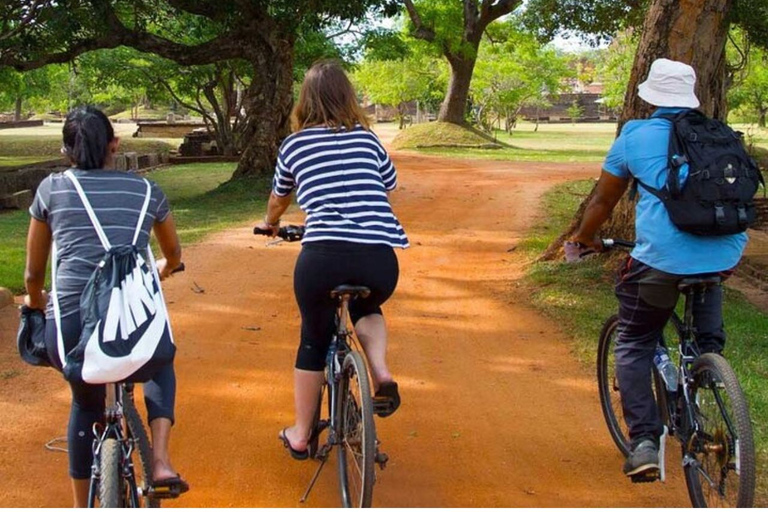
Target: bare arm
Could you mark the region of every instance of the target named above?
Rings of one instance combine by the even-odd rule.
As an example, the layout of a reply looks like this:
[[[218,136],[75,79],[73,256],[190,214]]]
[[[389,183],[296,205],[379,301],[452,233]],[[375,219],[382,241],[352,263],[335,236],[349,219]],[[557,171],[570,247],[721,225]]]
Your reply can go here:
[[[267,212],[264,219],[256,227],[264,231],[271,231],[273,237],[277,235],[280,219],[290,205],[292,200],[290,194],[283,196],[278,196],[273,191],[270,195],[267,208]]]
[[[45,281],[47,263],[51,245],[52,234],[48,224],[32,217],[29,228],[27,243],[27,255],[25,273],[25,282],[27,293],[24,304],[33,309],[44,309],[47,301],[43,289]]]
[[[595,193],[584,212],[580,226],[572,240],[597,250],[602,250],[602,244],[596,235],[600,227],[608,218],[627,188],[629,180],[624,178],[619,178],[608,172],[602,171]]]
[[[172,214],[169,214],[163,222],[155,222],[153,226],[153,230],[160,246],[164,259],[158,261],[158,271],[162,279],[168,277],[181,263],[182,250],[176,229],[175,222]]]

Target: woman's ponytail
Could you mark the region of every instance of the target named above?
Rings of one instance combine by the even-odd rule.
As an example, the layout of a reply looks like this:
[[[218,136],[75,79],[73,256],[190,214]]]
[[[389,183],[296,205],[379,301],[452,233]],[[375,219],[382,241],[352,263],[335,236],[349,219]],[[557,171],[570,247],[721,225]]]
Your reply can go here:
[[[114,138],[114,131],[107,117],[98,109],[89,106],[76,108],[68,114],[63,127],[63,141],[66,152],[78,169],[85,170],[99,169],[103,168],[107,157],[109,144]]]

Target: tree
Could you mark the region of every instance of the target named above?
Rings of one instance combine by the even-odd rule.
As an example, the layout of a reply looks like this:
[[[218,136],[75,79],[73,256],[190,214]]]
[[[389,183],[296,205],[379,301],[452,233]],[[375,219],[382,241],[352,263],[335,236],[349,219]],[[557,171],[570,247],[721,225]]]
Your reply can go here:
[[[505,130],[510,133],[522,106],[541,104],[547,97],[556,96],[563,86],[563,78],[571,75],[566,59],[557,53],[553,48],[542,46],[532,34],[521,29],[515,19],[504,23],[498,23],[488,27],[486,41],[480,48],[473,80],[470,89],[474,104],[478,112],[477,117],[482,129],[490,131],[494,121],[503,119]]]
[[[22,72],[50,64],[71,62],[77,56],[98,49],[125,46],[171,60],[182,66],[204,66],[232,60],[244,60],[251,67],[252,80],[243,93],[242,106],[246,114],[243,126],[243,138],[246,142],[235,176],[272,173],[279,141],[289,130],[288,119],[293,99],[294,57],[295,43],[300,34],[332,26],[341,20],[351,22],[364,19],[372,9],[382,9],[388,2],[384,0],[276,0],[269,1],[219,0],[146,0],[139,2],[124,0],[84,0],[77,2],[16,2],[0,8],[0,66],[11,66]]]
[[[47,100],[55,86],[55,80],[61,77],[62,68],[41,68],[29,73],[20,73],[12,69],[0,69],[0,110],[13,109],[15,122],[23,119],[25,103],[28,107],[43,107],[51,102]]]
[[[403,0],[411,24],[409,30],[413,37],[429,42],[436,51],[447,59],[451,70],[447,93],[438,115],[438,120],[458,124],[464,124],[469,90],[483,34],[490,23],[513,11],[522,4],[522,0],[436,0]]]
[[[655,107],[639,99],[636,86],[647,76],[651,64],[655,59],[663,57],[690,63],[697,70],[697,83],[696,92],[701,104],[701,109],[710,116],[724,116],[725,43],[728,31],[730,10],[733,6],[732,0],[702,0],[695,2],[680,2],[676,0],[652,0],[644,21],[643,30],[633,66],[617,131],[617,135],[627,120],[647,117]],[[604,232],[618,238],[634,239],[634,204],[626,193],[613,212],[612,216],[603,228]],[[578,227],[584,210],[594,194],[594,190],[582,203],[571,226],[544,252],[543,259],[552,258],[558,255],[564,241],[568,239]]]
[[[441,75],[440,63],[434,59],[424,55],[413,55],[395,60],[365,60],[354,73],[353,78],[359,89],[366,94],[371,102],[381,104],[394,106],[397,110],[400,130],[404,127],[407,103],[413,101],[424,101],[432,92]]]

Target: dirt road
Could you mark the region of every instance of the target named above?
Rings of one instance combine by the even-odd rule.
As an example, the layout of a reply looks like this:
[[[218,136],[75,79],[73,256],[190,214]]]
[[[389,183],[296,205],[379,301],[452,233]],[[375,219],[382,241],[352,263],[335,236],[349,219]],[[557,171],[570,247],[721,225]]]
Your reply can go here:
[[[380,474],[374,495],[375,506],[630,506],[688,506],[680,469],[675,465],[668,483],[633,487],[620,473],[622,460],[603,426],[592,369],[581,366],[570,353],[566,334],[526,306],[526,296],[514,285],[522,266],[509,251],[535,220],[540,195],[557,181],[596,175],[596,166],[457,161],[404,154],[395,155],[402,187],[393,200],[414,247],[401,253],[401,282],[385,311],[391,330],[390,363],[402,388],[403,406],[394,417],[377,421],[379,435],[392,463]],[[292,268],[299,248],[296,244],[267,247],[245,226],[217,235],[185,251],[187,270],[165,286],[178,345],[178,413],[172,449],[175,462],[194,489],[175,504],[189,506],[295,506],[316,465],[292,461],[276,438],[279,429],[292,421],[292,370],[300,322],[292,294]],[[69,398],[64,382],[52,372],[24,367],[13,353],[13,320],[7,309],[0,318],[0,506],[66,506],[70,503],[65,454],[44,451],[44,442],[65,432]],[[332,464],[317,484],[309,506],[336,506],[340,503]],[[287,220],[301,221],[300,213],[292,210]],[[193,293],[193,282],[205,289],[205,293]]]

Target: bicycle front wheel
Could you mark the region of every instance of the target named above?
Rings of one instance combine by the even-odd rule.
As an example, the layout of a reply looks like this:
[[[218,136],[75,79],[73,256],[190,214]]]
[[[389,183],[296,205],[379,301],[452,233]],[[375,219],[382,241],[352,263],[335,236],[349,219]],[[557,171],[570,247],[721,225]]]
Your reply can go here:
[[[752,507],[755,487],[755,454],[752,428],[746,399],[733,369],[722,356],[715,354],[704,354],[695,360],[692,370],[693,381],[690,392],[691,403],[696,423],[691,432],[691,437],[684,449],[686,480],[692,503],[695,507]]]
[[[601,407],[610,434],[617,447],[625,457],[630,455],[630,445],[628,428],[624,419],[620,391],[616,374],[615,356],[614,352],[618,335],[619,323],[618,315],[612,315],[604,324],[599,338],[597,358],[597,377]],[[664,392],[665,388],[657,371],[653,367],[652,372],[652,384],[660,417],[663,423],[667,423],[667,400]],[[665,339],[681,339],[680,321],[674,314],[668,324],[663,335]],[[670,352],[675,352],[675,348],[669,348]],[[671,353],[671,358],[676,356]]]
[[[115,439],[107,439],[102,443],[100,455],[99,499],[100,508],[121,508],[125,506],[124,499],[124,485],[121,473],[121,448],[119,442]]]
[[[340,431],[340,443],[338,451],[338,470],[343,506],[348,507],[371,507],[375,476],[375,450],[376,438],[371,391],[366,367],[361,355],[356,352],[351,352],[345,356],[342,368],[343,376],[340,383],[339,404],[338,410]]]

